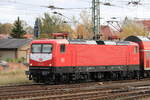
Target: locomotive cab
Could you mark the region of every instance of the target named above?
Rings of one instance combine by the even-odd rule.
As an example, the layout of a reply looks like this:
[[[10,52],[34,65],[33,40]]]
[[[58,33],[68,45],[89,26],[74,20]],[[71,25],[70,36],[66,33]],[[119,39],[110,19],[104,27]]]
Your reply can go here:
[[[40,43],[42,44],[33,43],[31,46],[30,61],[30,66],[51,66],[52,64],[52,62],[48,63],[47,62],[47,61],[51,61],[52,59],[52,55],[53,45],[50,43],[45,43],[47,44],[43,43],[44,44]],[[36,62],[40,62],[41,63],[36,63]]]
[[[64,48],[64,46],[67,42],[66,41],[68,40],[62,39],[57,39],[59,40],[53,39],[48,39],[46,40],[36,40],[32,41],[31,46],[31,48],[29,60],[29,71],[26,72],[26,73],[29,77],[30,80],[34,80],[36,82],[43,82],[47,79],[42,78],[45,77],[45,78],[48,77],[54,77],[52,76],[55,70],[54,69],[55,64],[55,60],[57,60],[55,56],[56,56],[58,52],[56,52],[60,49],[58,48],[61,48],[63,53]],[[62,44],[64,45],[61,45]]]

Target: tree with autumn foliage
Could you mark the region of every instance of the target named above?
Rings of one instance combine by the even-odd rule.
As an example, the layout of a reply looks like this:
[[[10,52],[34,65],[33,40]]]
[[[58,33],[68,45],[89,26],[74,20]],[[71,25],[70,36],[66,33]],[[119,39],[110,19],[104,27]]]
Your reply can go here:
[[[44,17],[40,18],[40,23],[41,21],[40,28],[40,38],[52,38],[50,37],[51,33],[57,33],[59,32],[70,33],[69,36],[70,38],[75,39],[79,38],[86,39],[91,39],[93,37],[92,34],[92,23],[90,15],[85,11],[84,11],[80,14],[81,22],[78,21],[74,18],[73,20],[69,21],[71,20],[68,21],[72,23],[71,24],[64,20],[64,18],[60,16],[52,15],[46,13],[45,12]]]
[[[60,17],[62,16],[51,15],[47,13],[45,13],[44,16],[45,17],[39,18],[40,22],[39,29],[40,27],[40,38],[51,38],[51,33],[55,33],[64,32],[71,33],[73,31],[71,27],[72,26],[68,24],[64,19],[65,18]]]
[[[120,34],[120,38],[122,38],[122,39],[132,35],[139,36],[148,36],[148,31],[146,31],[146,29],[143,24],[137,22],[132,20],[128,20],[128,18],[125,22],[124,20],[124,24],[122,26],[122,32]]]
[[[80,15],[81,21],[80,23],[78,22],[75,27],[75,31],[73,35],[75,37],[73,38],[86,39],[91,39],[93,37],[92,32],[92,23],[90,15],[85,11],[82,11]]]
[[[7,34],[8,35],[12,33],[12,27],[13,25],[9,23],[3,23],[5,24],[0,24],[0,34]]]

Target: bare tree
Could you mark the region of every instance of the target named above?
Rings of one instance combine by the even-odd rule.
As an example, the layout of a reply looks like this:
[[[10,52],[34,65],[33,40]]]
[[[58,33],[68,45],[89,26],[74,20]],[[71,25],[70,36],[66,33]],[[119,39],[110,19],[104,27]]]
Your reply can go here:
[[[88,11],[82,11],[80,15],[81,21],[82,22],[78,22],[76,25],[75,30],[74,37],[82,39],[92,39],[93,35],[92,34],[92,23],[90,15],[86,12]]]

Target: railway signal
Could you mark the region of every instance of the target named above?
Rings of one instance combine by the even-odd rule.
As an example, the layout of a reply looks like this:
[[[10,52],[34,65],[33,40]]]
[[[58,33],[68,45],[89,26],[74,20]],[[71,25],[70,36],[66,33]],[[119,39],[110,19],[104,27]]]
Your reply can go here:
[[[38,17],[35,22],[34,29],[34,35],[37,39],[39,37],[40,33],[40,19]]]

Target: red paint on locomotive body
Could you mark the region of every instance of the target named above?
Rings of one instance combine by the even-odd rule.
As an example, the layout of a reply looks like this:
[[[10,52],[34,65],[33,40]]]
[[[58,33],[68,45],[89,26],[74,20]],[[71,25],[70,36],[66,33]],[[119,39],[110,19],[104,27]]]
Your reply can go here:
[[[101,66],[126,65],[139,65],[139,48],[137,44],[131,42],[130,45],[107,45],[89,44],[68,44],[70,43],[66,40],[35,40],[37,41],[33,41],[32,44],[52,44],[53,49],[52,50],[52,59],[49,59],[45,61],[36,61],[32,59],[30,59],[30,66],[51,66],[55,67],[72,66]],[[65,47],[65,51],[63,52],[61,52],[61,45],[64,45]],[[42,59],[46,58],[44,57],[44,55]],[[41,56],[42,54],[39,56]],[[36,58],[38,58],[37,56]]]
[[[54,66],[55,62],[55,56],[57,56],[57,51],[56,53],[57,49],[57,45],[59,45],[59,43],[63,43],[67,44],[68,42],[68,41],[63,39],[61,40],[51,40],[53,39],[49,40],[45,39],[47,40],[36,40],[32,41],[31,46],[31,48],[33,44],[51,44],[52,46],[52,52],[50,53],[43,53],[39,52],[35,53],[32,53],[32,49],[30,55],[30,61],[29,59],[30,65],[31,66],[44,66],[42,67],[47,66]]]
[[[116,42],[112,41],[103,41],[81,40],[72,40],[58,39],[54,39],[36,40],[32,41],[31,45],[30,62],[29,71],[27,71],[27,75],[29,75],[29,79],[34,81],[37,82],[45,82],[43,83],[52,82],[66,82],[80,80],[102,80],[115,79],[117,80],[122,79],[135,78],[139,79],[143,77],[150,77],[150,39],[146,37],[136,36],[129,36],[129,37],[124,40],[126,41],[120,41]]]

